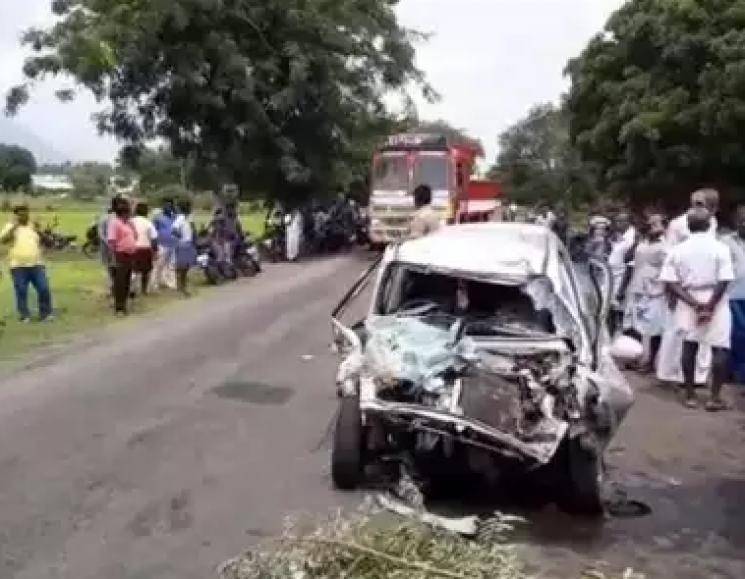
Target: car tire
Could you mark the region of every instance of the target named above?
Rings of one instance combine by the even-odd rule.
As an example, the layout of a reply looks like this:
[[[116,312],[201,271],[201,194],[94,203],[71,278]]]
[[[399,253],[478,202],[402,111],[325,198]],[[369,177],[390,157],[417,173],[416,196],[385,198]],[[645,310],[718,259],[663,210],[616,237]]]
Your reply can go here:
[[[602,459],[598,451],[581,436],[567,441],[566,452],[567,481],[566,498],[566,507],[573,512],[588,515],[596,515],[602,513],[603,509],[602,498],[602,491],[603,469]]]
[[[331,473],[333,482],[336,488],[343,490],[353,490],[359,485],[362,475],[362,418],[358,396],[345,396],[340,399],[333,441],[331,460]]]

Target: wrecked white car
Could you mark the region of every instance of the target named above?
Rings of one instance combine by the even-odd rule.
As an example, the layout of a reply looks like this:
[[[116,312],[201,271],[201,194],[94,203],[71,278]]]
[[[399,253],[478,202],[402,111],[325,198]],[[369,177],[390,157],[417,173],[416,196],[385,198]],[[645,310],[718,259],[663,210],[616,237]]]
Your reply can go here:
[[[491,223],[447,227],[429,236],[389,247],[381,258],[350,290],[332,315],[335,341],[344,355],[336,380],[340,403],[332,454],[332,478],[337,487],[350,490],[362,482],[366,465],[382,457],[399,456],[413,464],[438,462],[494,480],[503,474],[557,472],[566,484],[562,493],[576,510],[593,511],[601,508],[602,453],[633,401],[633,394],[611,358],[609,339],[602,320],[608,300],[607,268],[596,264],[586,278],[574,267],[564,246],[548,229],[536,225]],[[374,279],[372,302],[364,320],[349,328],[340,321],[343,313]]]

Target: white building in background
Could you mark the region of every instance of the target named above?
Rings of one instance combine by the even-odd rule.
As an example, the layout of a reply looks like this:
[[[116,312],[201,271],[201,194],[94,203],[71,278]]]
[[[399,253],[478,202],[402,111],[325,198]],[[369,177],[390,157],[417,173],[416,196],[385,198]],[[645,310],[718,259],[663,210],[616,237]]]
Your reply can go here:
[[[66,194],[70,193],[75,189],[69,175],[45,174],[36,174],[31,177],[33,190],[42,193],[57,193]]]

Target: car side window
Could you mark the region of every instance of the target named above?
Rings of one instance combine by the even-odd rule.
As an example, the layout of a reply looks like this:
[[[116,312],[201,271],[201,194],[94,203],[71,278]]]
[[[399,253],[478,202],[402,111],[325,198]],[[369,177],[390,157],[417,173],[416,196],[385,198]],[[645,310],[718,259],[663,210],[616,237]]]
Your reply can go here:
[[[385,315],[395,310],[400,300],[400,281],[403,270],[400,264],[394,264],[389,265],[384,275],[376,301],[375,312],[380,315]]]

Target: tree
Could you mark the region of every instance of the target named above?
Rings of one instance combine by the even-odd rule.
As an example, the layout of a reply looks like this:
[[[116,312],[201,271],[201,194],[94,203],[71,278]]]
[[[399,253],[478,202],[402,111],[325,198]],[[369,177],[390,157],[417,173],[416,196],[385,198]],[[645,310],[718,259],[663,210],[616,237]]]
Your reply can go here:
[[[136,174],[139,178],[140,189],[143,194],[151,195],[167,186],[182,184],[182,170],[183,162],[173,156],[167,148],[161,147],[157,149],[145,148],[133,151],[126,147],[120,151],[117,166],[119,172]]]
[[[175,0],[168,2],[125,2],[110,0],[55,0],[52,7],[61,20],[48,30],[28,30],[23,41],[38,53],[23,66],[28,82],[9,91],[6,106],[11,113],[27,100],[31,83],[47,74],[68,74],[110,105],[97,116],[99,128],[137,146],[150,139],[163,139],[177,158],[188,159],[221,180],[267,191],[291,203],[334,187],[349,170],[349,164],[377,119],[390,117],[384,97],[393,90],[405,95],[406,88],[416,84],[430,97],[434,95],[414,63],[413,43],[421,36],[399,26],[393,9],[398,0]],[[68,100],[72,95],[67,91],[59,96]]]
[[[662,198],[670,205],[684,203],[692,188],[708,184],[740,192],[745,184],[745,3],[738,0],[635,0],[627,3],[610,17],[603,32],[592,39],[582,53],[567,65],[572,85],[568,101],[571,123],[571,137],[584,159],[597,165],[600,185],[641,205]]]
[[[414,132],[440,134],[445,135],[451,143],[472,146],[477,148],[483,151],[483,146],[480,140],[472,137],[463,129],[455,127],[445,120],[438,119],[431,121],[420,121],[416,122],[411,130]]]
[[[74,188],[74,195],[81,199],[90,200],[105,195],[108,190],[110,180],[114,173],[113,167],[105,163],[89,162],[74,165],[70,171],[70,175]]]
[[[534,106],[525,117],[502,133],[499,138],[500,148],[496,162],[487,173],[489,177],[502,183],[509,198],[519,202],[560,201],[575,205],[588,200],[592,195],[591,180],[589,174],[570,145],[567,116],[565,110],[549,103]]]
[[[31,184],[31,177],[36,171],[36,162],[33,154],[28,150],[19,146],[0,144],[0,189],[7,191],[14,191],[24,188],[28,188]]]

